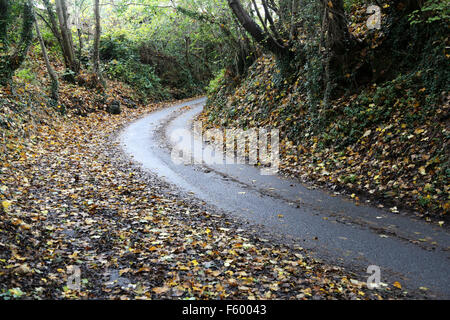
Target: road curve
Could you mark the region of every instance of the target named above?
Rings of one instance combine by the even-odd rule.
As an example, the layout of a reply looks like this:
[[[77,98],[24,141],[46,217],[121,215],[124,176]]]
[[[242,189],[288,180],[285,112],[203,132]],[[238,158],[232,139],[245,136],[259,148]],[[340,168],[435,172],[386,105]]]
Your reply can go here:
[[[328,262],[345,266],[361,274],[361,281],[365,281],[364,274],[369,265],[376,265],[381,267],[382,282],[399,281],[406,288],[413,291],[425,286],[437,298],[450,299],[450,234],[444,229],[407,216],[393,214],[373,207],[362,205],[357,206],[348,200],[333,196],[323,191],[310,189],[295,181],[277,176],[263,176],[256,167],[245,165],[193,165],[175,164],[172,160],[170,139],[174,133],[190,131],[193,120],[202,110],[206,99],[199,99],[194,101],[179,104],[153,113],[129,125],[118,137],[124,151],[143,167],[184,191],[193,193],[196,197],[233,215],[243,218],[251,223],[298,242],[303,247],[311,250],[318,257]],[[211,147],[203,144],[199,138],[193,138],[197,147],[210,155]]]

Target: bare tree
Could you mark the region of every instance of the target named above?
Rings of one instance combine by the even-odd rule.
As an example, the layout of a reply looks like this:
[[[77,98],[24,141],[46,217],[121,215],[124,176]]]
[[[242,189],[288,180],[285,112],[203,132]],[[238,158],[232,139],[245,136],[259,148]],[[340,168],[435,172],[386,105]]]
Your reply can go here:
[[[40,44],[43,56],[46,66],[49,75],[51,80],[51,97],[53,101],[56,105],[59,99],[59,84],[58,79],[56,73],[52,67],[49,60],[46,47],[39,28],[39,25],[35,17],[34,12],[33,13],[33,19],[35,23],[35,27],[37,36]]]
[[[75,73],[78,73],[80,69],[80,65],[75,56],[74,52],[74,48],[72,36],[71,31],[69,27],[68,20],[67,6],[65,0],[56,0],[55,2],[56,6],[56,10],[59,22],[60,31],[61,35],[62,48],[68,68]]]
[[[48,16],[48,21],[41,15],[39,15],[39,12],[37,13],[41,18],[47,25],[57,40],[61,48],[63,48],[62,40],[57,21],[57,18],[55,14],[53,6],[51,5],[49,0],[42,0],[46,9]],[[65,60],[65,64],[67,68],[69,64],[67,60],[66,56],[63,51],[63,56]]]
[[[105,82],[102,76],[100,65],[99,47],[100,45],[101,28],[100,11],[99,0],[95,0],[94,3],[95,26],[95,28],[94,49],[93,54],[93,64],[94,72],[96,75],[98,81],[104,86],[105,86]]]

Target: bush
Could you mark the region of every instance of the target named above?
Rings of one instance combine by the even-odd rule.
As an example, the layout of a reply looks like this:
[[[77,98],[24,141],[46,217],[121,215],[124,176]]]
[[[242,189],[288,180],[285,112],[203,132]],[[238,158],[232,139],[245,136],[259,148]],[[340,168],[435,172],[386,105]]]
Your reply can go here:
[[[100,55],[102,60],[107,61],[105,69],[107,76],[111,79],[116,79],[124,82],[134,87],[137,92],[145,98],[149,98],[158,100],[162,100],[169,97],[168,93],[161,84],[161,80],[156,74],[152,66],[141,63],[136,46],[130,41],[123,36],[116,37],[110,36],[101,40]]]
[[[225,75],[226,69],[223,69],[218,72],[213,80],[212,79],[206,89],[208,94],[212,94],[218,90],[221,85],[222,85],[225,78]]]
[[[168,98],[168,94],[161,84],[161,80],[156,75],[153,68],[151,66],[142,64],[138,61],[130,58],[125,60],[113,60],[108,63],[106,67],[106,72],[109,78],[120,80],[134,87],[137,92],[146,98],[149,97],[154,99],[161,100]]]
[[[23,68],[19,70],[14,74],[19,78],[22,79],[28,82],[33,82],[36,78],[34,73],[31,69],[27,68]]]

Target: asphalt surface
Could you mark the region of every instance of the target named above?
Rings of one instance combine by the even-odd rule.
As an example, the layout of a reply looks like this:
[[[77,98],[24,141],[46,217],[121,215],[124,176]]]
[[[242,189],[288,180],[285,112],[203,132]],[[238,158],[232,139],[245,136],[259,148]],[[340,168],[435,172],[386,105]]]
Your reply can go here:
[[[352,202],[320,190],[315,190],[296,181],[275,175],[261,175],[261,170],[253,166],[235,164],[231,165],[211,164],[211,158],[224,158],[191,132],[193,119],[202,111],[205,99],[201,99],[176,105],[154,113],[130,125],[121,133],[119,140],[125,152],[145,169],[209,204],[271,232],[297,242],[323,260],[350,268],[364,275],[369,265],[375,265],[381,267],[381,282],[399,281],[406,290],[417,291],[422,287],[428,288],[427,292],[436,298],[450,299],[450,235],[447,230],[406,215],[398,214],[365,205],[357,205]],[[192,150],[193,163],[185,164],[174,160],[173,153],[179,156],[183,152],[173,152],[174,146],[183,151]]]

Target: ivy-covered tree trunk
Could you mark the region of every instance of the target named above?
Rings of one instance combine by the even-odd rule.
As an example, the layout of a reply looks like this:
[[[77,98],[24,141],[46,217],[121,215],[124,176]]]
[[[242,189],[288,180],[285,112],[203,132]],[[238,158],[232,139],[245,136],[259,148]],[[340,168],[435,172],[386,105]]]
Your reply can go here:
[[[0,0],[0,52],[6,52],[8,49],[8,39],[7,32],[8,28],[9,8],[9,0]]]
[[[0,85],[6,85],[11,82],[15,71],[21,66],[26,57],[33,38],[33,18],[32,5],[30,0],[26,1],[23,5],[23,19],[21,35],[21,39],[16,48],[12,54],[8,54],[8,45],[7,26],[9,18],[9,0],[1,0],[0,5],[2,9],[4,9],[0,15],[0,31],[4,33],[0,37],[2,47],[5,47],[0,57]]]
[[[291,43],[286,43],[281,36],[276,24],[271,16],[268,2],[264,0],[262,3],[263,4],[265,19],[259,11],[257,3],[253,2],[255,10],[263,28],[257,23],[247,11],[239,0],[228,0],[228,4],[239,23],[252,37],[252,38],[264,48],[276,56],[282,78],[288,78],[294,71],[292,67],[293,53],[291,50]],[[291,0],[287,5],[283,2],[283,7],[285,11],[280,17],[281,20],[287,15],[286,11],[290,11],[293,9]],[[283,21],[280,23],[284,23],[287,21]]]
[[[322,0],[322,5],[324,12],[324,19],[322,27],[322,32],[326,35],[325,40],[326,51],[325,64],[324,94],[323,101],[326,106],[330,98],[336,95],[337,92],[340,92],[340,88],[345,87],[349,85],[346,81],[345,75],[351,72],[350,70],[353,60],[353,56],[352,52],[356,49],[357,45],[356,41],[349,31],[348,26],[347,19],[345,15],[343,0]]]
[[[327,1],[323,0],[326,11],[326,21],[327,43],[328,48],[330,49],[333,55],[338,56],[344,55],[346,51],[351,49],[354,43],[354,40],[350,33],[348,29],[347,21],[344,9],[343,0],[333,0]]]

